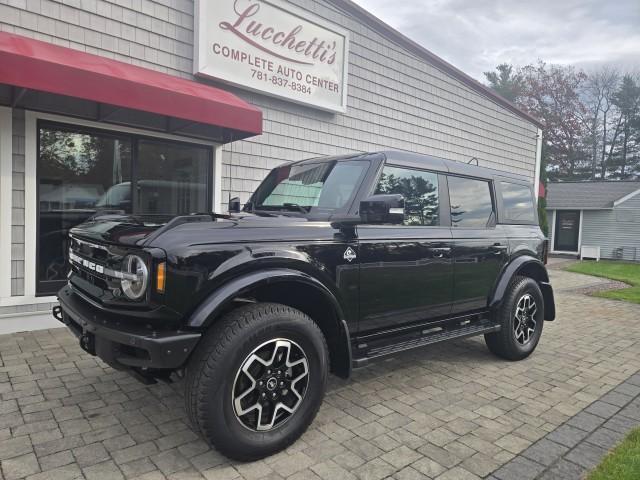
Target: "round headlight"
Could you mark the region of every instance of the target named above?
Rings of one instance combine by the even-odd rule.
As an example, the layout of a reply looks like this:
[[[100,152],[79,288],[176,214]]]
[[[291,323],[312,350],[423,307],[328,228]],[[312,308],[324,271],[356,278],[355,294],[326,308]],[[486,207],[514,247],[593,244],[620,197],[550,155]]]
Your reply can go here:
[[[144,294],[147,288],[149,273],[148,269],[143,259],[136,255],[128,255],[124,260],[124,272],[130,275],[134,275],[137,277],[135,280],[126,278],[122,279],[121,284],[121,288],[126,297],[132,300],[140,299]]]

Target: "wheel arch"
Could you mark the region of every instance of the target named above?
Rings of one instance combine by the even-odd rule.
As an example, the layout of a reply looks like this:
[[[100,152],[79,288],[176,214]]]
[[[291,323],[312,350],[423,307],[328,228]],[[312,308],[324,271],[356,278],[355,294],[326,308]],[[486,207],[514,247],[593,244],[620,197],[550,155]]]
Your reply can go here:
[[[190,317],[187,323],[188,328],[206,329],[228,311],[234,308],[240,300],[280,303],[302,311],[317,323],[325,337],[328,345],[332,373],[343,378],[349,378],[351,371],[351,346],[348,328],[343,309],[333,292],[319,280],[308,274],[295,270],[280,268],[282,269],[267,269],[242,275],[229,281],[206,298]]]
[[[503,270],[499,279],[496,284],[489,302],[489,308],[494,309],[500,306],[503,300],[509,285],[515,276],[523,276],[531,278],[537,282],[542,292],[544,300],[544,304],[545,320],[551,321],[555,319],[555,302],[552,288],[549,282],[549,277],[545,265],[538,259],[532,256],[526,255],[522,255],[511,261]]]

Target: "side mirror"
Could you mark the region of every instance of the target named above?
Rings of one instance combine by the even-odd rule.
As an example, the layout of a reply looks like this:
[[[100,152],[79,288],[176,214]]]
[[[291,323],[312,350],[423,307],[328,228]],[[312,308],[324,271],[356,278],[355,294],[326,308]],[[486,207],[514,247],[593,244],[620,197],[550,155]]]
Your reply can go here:
[[[228,212],[231,213],[239,213],[241,210],[240,206],[241,208],[240,198],[238,197],[234,197],[229,200],[228,207]]]
[[[360,202],[359,211],[361,222],[365,224],[402,224],[404,220],[404,213],[405,201],[403,196],[399,194],[380,194],[368,197]]]

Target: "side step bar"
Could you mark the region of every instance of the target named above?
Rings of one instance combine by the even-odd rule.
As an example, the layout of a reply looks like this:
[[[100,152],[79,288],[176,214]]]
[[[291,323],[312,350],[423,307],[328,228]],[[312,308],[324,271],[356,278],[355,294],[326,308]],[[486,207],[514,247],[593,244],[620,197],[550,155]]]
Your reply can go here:
[[[469,337],[499,331],[501,326],[486,319],[482,319],[473,322],[465,321],[451,325],[429,328],[416,332],[408,339],[406,334],[396,339],[379,340],[370,344],[363,343],[355,346],[354,351],[353,368],[363,367],[371,360],[395,354],[405,351],[444,341]]]

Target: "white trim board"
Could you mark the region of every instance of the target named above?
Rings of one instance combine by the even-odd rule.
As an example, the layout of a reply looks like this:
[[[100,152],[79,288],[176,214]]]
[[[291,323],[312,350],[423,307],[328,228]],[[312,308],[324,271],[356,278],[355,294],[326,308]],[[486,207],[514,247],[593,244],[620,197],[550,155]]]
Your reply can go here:
[[[540,178],[541,169],[542,157],[542,149],[543,131],[538,127],[536,138],[536,156],[534,186],[534,191],[536,200],[540,199],[539,198]]]
[[[12,139],[13,135],[12,114],[12,109],[7,107],[0,107],[0,253],[0,304],[5,299],[11,296],[11,243],[12,226],[12,179],[13,175],[12,156]]]
[[[614,202],[613,206],[616,207],[639,194],[640,194],[640,189],[630,193],[623,197],[622,197]]]
[[[50,312],[30,312],[28,313],[21,313],[5,316],[0,316],[0,335],[39,330],[58,328],[64,328],[65,326],[51,315]]]
[[[212,169],[213,181],[213,207],[220,208],[222,193],[222,146],[215,142],[135,128],[119,126],[58,115],[29,111],[25,111],[25,261],[24,296],[11,298],[20,300],[12,305],[26,305],[41,302],[33,302],[36,295],[36,263],[37,253],[36,249],[37,215],[37,120],[47,120],[60,123],[94,128],[109,131],[120,132],[140,135],[155,138],[208,146],[212,148],[214,165]],[[54,297],[44,297],[49,301],[56,301]]]
[[[57,296],[41,296],[37,297],[21,296],[15,296],[6,298],[0,301],[0,307],[6,307],[28,305],[34,305],[48,303],[57,303],[58,301]]]

